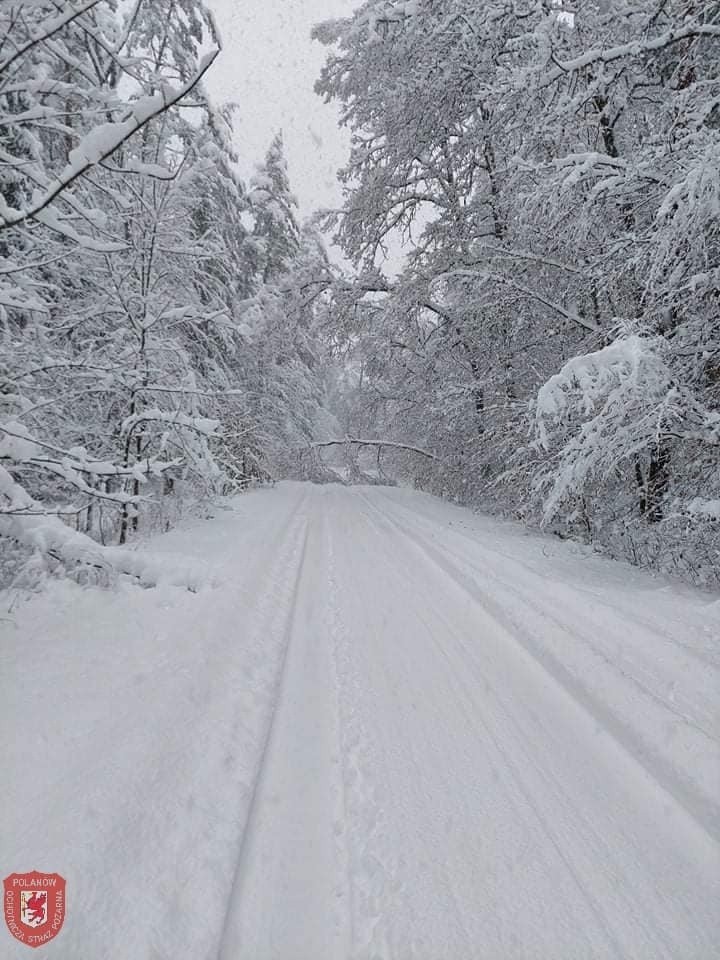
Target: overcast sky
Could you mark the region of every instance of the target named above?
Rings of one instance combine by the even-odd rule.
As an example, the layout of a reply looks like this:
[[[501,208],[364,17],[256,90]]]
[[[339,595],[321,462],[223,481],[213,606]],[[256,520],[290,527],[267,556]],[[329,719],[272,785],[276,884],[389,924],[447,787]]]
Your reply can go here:
[[[309,39],[312,25],[321,20],[349,15],[361,0],[207,0],[214,13],[223,38],[223,51],[208,75],[208,87],[217,102],[234,100],[240,105],[236,117],[236,137],[243,173],[247,176],[264,154],[275,132],[283,129],[293,188],[299,200],[303,217],[320,207],[337,205],[341,196],[335,173],[345,161],[347,154],[347,135],[338,130],[336,108],[325,105],[312,89],[324,61],[325,48]]]

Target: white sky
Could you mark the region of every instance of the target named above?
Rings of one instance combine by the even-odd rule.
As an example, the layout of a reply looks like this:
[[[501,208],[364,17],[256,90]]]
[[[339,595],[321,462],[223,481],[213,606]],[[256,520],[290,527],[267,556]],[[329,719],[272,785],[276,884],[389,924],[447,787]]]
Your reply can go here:
[[[338,128],[336,111],[333,105],[327,105],[312,91],[325,57],[325,48],[310,39],[311,26],[318,21],[350,15],[361,0],[206,0],[216,18],[223,40],[223,51],[207,77],[208,90],[217,102],[232,100],[240,104],[235,119],[237,143],[243,175],[248,176],[263,156],[274,134],[281,128],[284,135],[292,186],[299,200],[302,217],[320,207],[335,206],[341,200],[335,172],[347,159],[347,134]]]

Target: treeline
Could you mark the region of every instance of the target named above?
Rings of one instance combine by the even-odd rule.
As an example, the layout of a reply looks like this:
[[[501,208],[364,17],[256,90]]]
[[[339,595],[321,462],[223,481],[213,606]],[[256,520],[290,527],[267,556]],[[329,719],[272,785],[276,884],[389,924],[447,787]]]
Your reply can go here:
[[[323,345],[319,333],[323,297],[305,295],[328,268],[320,237],[298,227],[279,135],[249,185],[239,179],[232,141],[232,108],[216,109],[202,84],[218,52],[219,40],[209,9],[193,0],[72,0],[19,0],[0,4],[0,551],[7,575],[26,563],[29,578],[51,569],[111,570],[119,554],[101,546],[126,543],[139,529],[170,525],[186,500],[230,492],[287,471],[302,472],[298,449],[311,435],[326,389]]]
[[[704,582],[720,577],[720,5],[716,2],[593,3],[451,0],[369,0],[350,19],[322,24],[315,35],[331,49],[317,91],[339,104],[352,133],[352,155],[345,169],[346,199],[341,215],[330,216],[340,242],[361,273],[352,295],[344,288],[337,299],[350,359],[343,417],[347,434],[401,440],[431,451],[438,459],[393,453],[393,473],[446,495],[545,523],[562,535],[579,536],[639,563],[650,563]],[[379,266],[402,238],[406,260],[398,276],[384,275]]]

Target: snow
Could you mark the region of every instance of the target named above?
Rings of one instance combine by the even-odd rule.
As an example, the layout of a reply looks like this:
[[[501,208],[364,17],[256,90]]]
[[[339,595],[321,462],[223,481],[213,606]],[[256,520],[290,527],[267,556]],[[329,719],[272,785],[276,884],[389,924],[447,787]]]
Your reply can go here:
[[[9,472],[0,464],[0,512],[9,512],[29,509],[34,505],[32,499],[22,487],[17,483]]]
[[[0,291],[0,306],[16,309],[23,309],[47,313],[48,311],[47,305],[37,298],[29,296],[22,288],[16,287],[8,287]],[[11,209],[6,205],[2,205],[6,211]],[[2,210],[0,210],[0,216],[3,216]]]
[[[48,207],[34,213],[33,218],[50,229],[73,241],[85,249],[96,252],[105,253],[117,252],[124,249],[124,243],[99,240],[86,234],[80,234],[60,213]],[[34,201],[39,205],[43,200],[37,191]]]
[[[41,454],[42,450],[34,441],[24,424],[11,420],[0,424],[0,458],[14,460],[18,462],[35,457]]]
[[[161,164],[143,162],[136,158],[131,157],[126,161],[122,170],[138,174],[163,180],[169,180],[174,178],[175,172],[168,167]]]
[[[0,858],[8,871],[58,871],[68,881],[68,917],[52,948],[56,957],[171,957],[268,960],[414,957],[419,958],[709,958],[720,939],[717,899],[720,856],[718,713],[720,603],[714,598],[600,559],[581,548],[475,515],[419,493],[400,489],[321,487],[286,483],[229,501],[215,518],[173,531],[147,546],[156,558],[184,555],[206,568],[208,585],[193,593],[166,582],[144,591],[124,581],[107,591],[59,581],[27,600],[11,596],[0,618],[0,748],[4,765]]]
[[[72,529],[56,516],[42,514],[42,507],[32,500],[17,484],[13,484],[9,474],[0,466],[0,496],[6,497],[9,503],[0,503],[0,536],[24,545],[63,564],[73,575],[111,583],[119,573],[133,578],[142,586],[149,587],[167,583],[195,591],[210,583],[212,578],[202,566],[187,556],[158,558],[153,554],[121,547],[101,545],[86,535]],[[118,494],[128,502],[132,498]]]
[[[720,519],[720,499],[712,500],[696,497],[691,500],[688,505],[688,511],[691,515],[715,519]]]
[[[579,428],[564,437],[564,447],[551,472],[536,475],[536,490],[548,485],[550,489],[544,501],[544,516],[546,521],[555,516],[570,496],[584,489],[589,476],[608,472],[620,461],[645,448],[658,436],[659,423],[683,420],[682,398],[672,380],[672,375],[666,360],[668,349],[666,341],[659,337],[647,337],[633,334],[620,337],[598,351],[573,357],[539,389],[535,402],[535,444],[547,450],[575,413],[585,418]]]
[[[146,408],[140,413],[131,415],[124,420],[121,427],[121,434],[126,435],[135,429],[137,425],[145,423],[165,423],[193,430],[203,435],[210,437],[214,436],[220,424],[218,420],[188,415],[180,411],[164,411],[157,408]]]
[[[612,387],[627,389],[626,383],[633,383],[643,378],[656,388],[668,389],[668,377],[666,368],[657,355],[664,345],[660,338],[648,338],[634,334],[617,340],[594,353],[573,357],[565,364],[560,372],[552,376],[538,391],[536,403],[536,413],[542,446],[548,447],[547,435],[541,423],[547,417],[559,417],[568,407],[568,390],[577,389],[580,393],[580,406],[586,415],[592,413],[600,400],[604,400]]]

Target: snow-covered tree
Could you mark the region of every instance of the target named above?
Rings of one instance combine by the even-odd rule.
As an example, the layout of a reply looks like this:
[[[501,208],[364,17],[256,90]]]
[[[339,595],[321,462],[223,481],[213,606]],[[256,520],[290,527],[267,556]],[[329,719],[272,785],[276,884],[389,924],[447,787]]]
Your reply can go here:
[[[354,417],[383,423],[389,435],[432,447],[443,458],[402,467],[436,490],[531,515],[540,493],[540,515],[622,550],[617,536],[633,528],[633,557],[643,530],[678,557],[682,538],[708,539],[708,526],[689,528],[690,505],[717,499],[718,323],[718,116],[720,34],[716,6],[638,3],[574,9],[562,4],[526,5],[423,0],[411,3],[368,0],[348,19],[322,24],[315,35],[331,48],[317,91],[340,102],[343,120],[352,130],[352,155],[341,175],[347,189],[341,217],[330,216],[345,251],[362,269],[354,298],[339,298],[357,370]],[[401,241],[406,257],[400,275],[364,284],[382,265],[386,250]],[[548,396],[558,403],[560,381],[564,400],[553,421]],[[532,442],[533,421],[544,431],[541,444]],[[573,377],[593,385],[591,402]]]
[[[0,233],[5,261],[0,279],[4,334],[1,348],[0,455],[5,478],[0,505],[3,535],[62,563],[66,543],[71,564],[79,559],[67,522],[104,540],[112,536],[125,540],[142,504],[190,473],[212,482],[222,473],[210,450],[219,421],[207,410],[231,383],[223,354],[226,343],[240,340],[229,305],[243,285],[235,280],[239,257],[219,283],[205,265],[222,260],[229,229],[197,224],[198,208],[219,212],[237,225],[238,249],[245,234],[240,222],[243,189],[233,173],[224,116],[210,107],[199,82],[215,56],[199,52],[217,40],[213,22],[202,5],[170,3],[165,8],[141,1],[119,11],[114,2],[78,3],[62,11],[53,3],[4,4],[0,23],[7,55],[0,65],[0,105],[3,115]],[[180,104],[193,104],[206,120],[185,119]]]
[[[297,200],[291,192],[282,134],[278,133],[274,138],[266,154],[264,163],[259,166],[250,183],[250,196],[254,217],[254,235],[258,242],[262,267],[262,277],[264,284],[273,281],[288,268],[298,250],[300,241],[298,225],[296,219]]]

